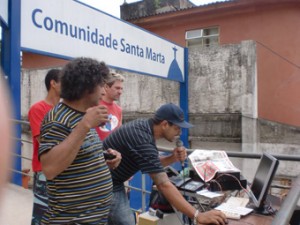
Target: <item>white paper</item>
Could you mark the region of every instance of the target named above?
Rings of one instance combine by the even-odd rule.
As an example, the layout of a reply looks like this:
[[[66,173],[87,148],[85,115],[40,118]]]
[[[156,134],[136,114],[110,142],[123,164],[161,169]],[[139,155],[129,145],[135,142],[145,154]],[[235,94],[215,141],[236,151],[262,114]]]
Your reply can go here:
[[[210,150],[205,150],[195,149],[188,157],[193,167],[199,176],[203,181],[207,182],[213,179],[215,176],[217,172],[240,172],[240,170],[235,167],[232,163],[228,157],[226,152],[224,151]]]
[[[197,194],[205,197],[209,198],[213,199],[211,198],[219,197],[225,195],[222,193],[216,192],[212,192],[208,190],[204,189],[206,190],[201,190],[197,192]]]

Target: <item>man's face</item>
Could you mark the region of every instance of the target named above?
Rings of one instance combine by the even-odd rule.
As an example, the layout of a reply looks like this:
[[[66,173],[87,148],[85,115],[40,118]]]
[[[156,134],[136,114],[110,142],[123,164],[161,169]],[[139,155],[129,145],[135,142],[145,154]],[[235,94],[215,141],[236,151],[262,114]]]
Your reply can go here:
[[[97,85],[93,93],[89,94],[88,99],[89,97],[90,106],[96,106],[98,105],[100,100],[101,100],[103,95],[105,95],[105,89],[103,85]]]
[[[119,100],[120,97],[123,91],[123,82],[118,80],[117,79],[111,87],[110,87],[107,85],[105,85],[105,89],[107,98],[108,98],[113,101],[118,100]]]
[[[181,133],[181,128],[178,126],[174,124],[171,125],[171,124],[166,121],[166,125],[165,123],[164,128],[163,137],[170,142],[171,142],[175,141],[176,137],[180,135]]]

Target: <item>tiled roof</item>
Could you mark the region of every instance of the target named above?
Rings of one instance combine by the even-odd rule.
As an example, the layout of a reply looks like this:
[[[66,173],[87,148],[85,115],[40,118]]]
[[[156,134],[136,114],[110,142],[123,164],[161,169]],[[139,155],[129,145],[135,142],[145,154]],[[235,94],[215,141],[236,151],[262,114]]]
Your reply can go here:
[[[197,6],[193,4],[192,4],[193,6],[185,8],[175,8],[175,7],[170,10],[170,8],[164,10],[163,8],[161,9],[156,10],[156,12],[150,14],[139,16],[134,15],[130,15],[130,18],[125,18],[123,19],[130,20],[134,20],[149,17],[160,15],[170,14],[171,13],[185,11],[195,8],[199,8],[211,6],[217,5],[221,5],[225,3],[237,1],[238,0],[215,0],[217,1],[213,2]],[[133,3],[131,4],[135,4],[137,3]]]

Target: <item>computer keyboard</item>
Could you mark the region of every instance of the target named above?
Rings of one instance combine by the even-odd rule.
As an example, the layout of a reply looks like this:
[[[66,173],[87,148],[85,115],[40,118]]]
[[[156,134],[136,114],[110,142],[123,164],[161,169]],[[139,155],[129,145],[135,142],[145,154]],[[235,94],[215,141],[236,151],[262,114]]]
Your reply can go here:
[[[235,213],[227,211],[221,211],[225,214],[226,218],[231,219],[239,220],[241,217],[242,216],[237,213]]]
[[[252,212],[253,210],[254,209],[244,207],[234,206],[230,204],[224,203],[222,203],[222,204],[215,208],[216,209],[221,211],[225,214],[227,218],[234,219],[240,219],[241,216],[244,216]]]

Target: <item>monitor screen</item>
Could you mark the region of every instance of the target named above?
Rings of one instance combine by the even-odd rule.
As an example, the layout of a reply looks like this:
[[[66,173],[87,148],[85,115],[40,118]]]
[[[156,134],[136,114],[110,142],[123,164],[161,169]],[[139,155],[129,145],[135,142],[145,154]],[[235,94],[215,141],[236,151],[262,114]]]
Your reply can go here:
[[[250,197],[254,204],[257,209],[263,208],[265,199],[266,199],[268,192],[270,186],[277,169],[279,162],[278,160],[271,155],[267,153],[264,153],[261,158],[250,189]]]

